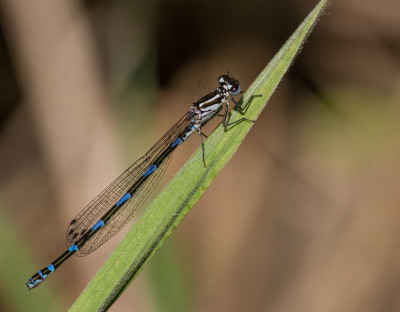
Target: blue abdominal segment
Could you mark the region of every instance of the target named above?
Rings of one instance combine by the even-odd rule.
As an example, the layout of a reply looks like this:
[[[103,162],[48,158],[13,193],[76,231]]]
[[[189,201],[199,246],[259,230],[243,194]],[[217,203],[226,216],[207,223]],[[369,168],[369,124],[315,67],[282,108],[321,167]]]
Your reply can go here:
[[[153,163],[143,174],[143,177],[147,177],[148,176],[152,173],[157,169],[157,165],[156,167]]]
[[[103,226],[104,226],[104,222],[101,220],[99,220],[92,228],[91,230],[94,231]]]
[[[183,141],[179,138],[178,138],[171,144],[171,148],[173,148],[178,145],[182,143]]]
[[[78,250],[78,247],[74,244],[72,245],[68,248],[69,253],[70,252],[74,252]]]
[[[128,193],[126,193],[117,201],[116,205],[117,207],[119,206],[130,198],[132,196]]]

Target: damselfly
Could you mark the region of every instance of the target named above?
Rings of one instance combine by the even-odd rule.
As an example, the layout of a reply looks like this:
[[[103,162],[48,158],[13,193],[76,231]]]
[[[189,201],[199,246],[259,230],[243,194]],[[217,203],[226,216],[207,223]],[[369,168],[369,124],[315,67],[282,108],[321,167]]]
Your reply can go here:
[[[125,224],[132,218],[157,184],[168,165],[172,152],[194,132],[198,132],[202,149],[204,166],[205,164],[205,156],[201,130],[204,125],[217,115],[223,116],[222,125],[226,128],[231,125],[243,121],[254,121],[244,118],[231,122],[227,119],[229,106],[229,98],[240,111],[244,111],[254,97],[254,95],[242,106],[233,98],[240,93],[240,86],[239,81],[227,75],[223,75],[218,78],[219,85],[217,89],[207,94],[195,102],[184,116],[161,137],[151,149],[124,172],[91,202],[72,220],[68,228],[66,237],[68,249],[48,266],[35,273],[26,283],[28,289],[35,288],[72,255],[85,256],[95,250],[120,231]],[[218,115],[225,106],[223,115]]]

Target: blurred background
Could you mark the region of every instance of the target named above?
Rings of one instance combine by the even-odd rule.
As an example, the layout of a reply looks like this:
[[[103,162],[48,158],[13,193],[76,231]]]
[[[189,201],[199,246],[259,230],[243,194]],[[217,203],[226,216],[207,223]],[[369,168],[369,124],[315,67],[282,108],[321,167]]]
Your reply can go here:
[[[331,3],[264,111],[235,155],[171,237],[111,309],[115,311],[400,311],[400,144],[398,139],[400,108],[400,1],[338,0]],[[52,261],[65,249],[65,231],[70,221],[86,204],[151,146],[189,107],[195,100],[216,87],[218,75],[228,71],[240,80],[245,90],[316,4],[317,0],[221,1],[36,0],[0,0],[0,311],[64,311],[73,303],[129,228],[94,253],[84,258],[73,257],[39,288],[28,292],[23,284],[32,274]],[[159,190],[198,147],[198,139],[192,138],[176,151]],[[216,122],[203,131],[210,134]]]

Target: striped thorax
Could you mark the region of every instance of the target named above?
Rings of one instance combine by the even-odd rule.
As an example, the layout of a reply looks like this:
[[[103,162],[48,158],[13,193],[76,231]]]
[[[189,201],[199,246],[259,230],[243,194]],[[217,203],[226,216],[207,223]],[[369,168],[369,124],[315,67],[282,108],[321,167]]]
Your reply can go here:
[[[195,102],[189,111],[193,114],[193,120],[195,129],[198,130],[214,117],[222,111],[223,105],[227,103],[228,97],[237,96],[240,92],[240,86],[239,82],[235,79],[227,75],[223,75],[219,77],[218,81],[220,85],[217,89],[207,94]]]

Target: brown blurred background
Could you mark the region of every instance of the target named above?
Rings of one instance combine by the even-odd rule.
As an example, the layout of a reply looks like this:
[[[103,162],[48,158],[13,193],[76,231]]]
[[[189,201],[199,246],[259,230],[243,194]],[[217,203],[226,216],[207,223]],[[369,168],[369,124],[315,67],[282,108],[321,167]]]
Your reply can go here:
[[[238,151],[173,235],[113,307],[111,311],[351,311],[400,311],[400,176],[398,135],[400,114],[400,1],[338,0],[331,3],[267,107]],[[48,264],[64,250],[65,230],[71,219],[114,178],[147,150],[188,108],[194,100],[216,87],[218,75],[230,71],[246,88],[315,5],[318,1],[229,1],[27,0],[0,0],[0,7],[0,311],[64,311],[71,305],[121,239],[123,233],[86,258],[73,257],[40,287],[28,293],[23,284],[35,271]],[[161,187],[199,146],[193,137],[176,152]],[[215,123],[204,131],[212,132]]]

